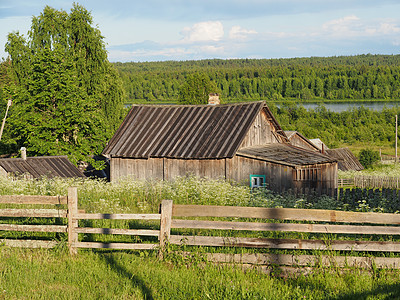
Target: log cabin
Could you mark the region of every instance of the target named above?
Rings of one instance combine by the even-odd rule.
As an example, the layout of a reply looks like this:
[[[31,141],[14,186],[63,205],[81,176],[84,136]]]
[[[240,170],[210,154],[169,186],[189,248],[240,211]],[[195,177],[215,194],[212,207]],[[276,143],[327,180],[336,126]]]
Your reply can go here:
[[[102,152],[110,161],[110,181],[114,182],[125,176],[146,180],[172,180],[176,177],[189,175],[234,181],[254,187],[264,186],[276,192],[281,192],[290,190],[302,193],[315,189],[320,194],[333,194],[337,187],[337,160],[318,152],[293,146],[264,101],[247,103],[206,105],[133,105],[123,122]]]

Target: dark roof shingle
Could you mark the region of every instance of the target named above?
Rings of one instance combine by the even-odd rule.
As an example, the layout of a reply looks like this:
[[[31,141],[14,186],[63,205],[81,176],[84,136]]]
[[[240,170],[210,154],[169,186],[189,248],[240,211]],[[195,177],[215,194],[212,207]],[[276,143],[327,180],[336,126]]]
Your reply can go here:
[[[154,157],[185,158],[218,158],[233,157],[257,115],[265,105],[264,101],[256,102],[226,105],[149,105],[133,106],[122,124],[103,151],[103,155],[117,157],[143,158]]]
[[[330,157],[322,154],[315,151],[307,150],[287,144],[266,144],[268,145],[251,146],[253,147],[241,148],[237,153],[237,155],[251,158],[255,158],[271,162],[274,162],[290,166],[302,166],[318,164],[323,163],[327,163],[336,162],[336,159]]]
[[[325,150],[325,153],[331,157],[332,157],[338,160],[338,169],[342,170],[343,171],[351,171],[349,170],[358,171],[363,170],[364,168],[359,161],[354,155],[348,148],[339,148],[335,149],[329,149]]]
[[[85,177],[83,173],[74,165],[68,160],[67,156],[43,156],[39,157],[27,157],[26,160],[21,158],[12,158],[0,159],[0,165],[7,173],[12,174],[18,176],[18,175],[29,174],[29,177],[34,178],[47,177],[51,178],[56,177]]]

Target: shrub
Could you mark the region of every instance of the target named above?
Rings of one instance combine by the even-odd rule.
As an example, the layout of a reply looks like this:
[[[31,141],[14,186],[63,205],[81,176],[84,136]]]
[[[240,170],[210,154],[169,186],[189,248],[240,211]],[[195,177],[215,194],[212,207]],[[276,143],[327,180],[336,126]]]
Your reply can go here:
[[[362,149],[360,152],[359,156],[359,160],[360,162],[364,167],[365,168],[370,168],[376,162],[380,160],[380,157],[378,151],[376,151],[369,149]]]

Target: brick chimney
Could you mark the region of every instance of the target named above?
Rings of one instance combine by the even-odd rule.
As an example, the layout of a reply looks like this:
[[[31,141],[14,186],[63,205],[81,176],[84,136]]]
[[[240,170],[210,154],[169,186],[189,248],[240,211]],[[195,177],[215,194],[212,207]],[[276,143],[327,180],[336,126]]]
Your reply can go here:
[[[220,103],[219,94],[217,93],[210,93],[209,95],[208,104],[211,105],[219,105]]]
[[[21,150],[21,157],[24,161],[25,160],[27,159],[26,148],[25,147],[21,147],[20,152]]]

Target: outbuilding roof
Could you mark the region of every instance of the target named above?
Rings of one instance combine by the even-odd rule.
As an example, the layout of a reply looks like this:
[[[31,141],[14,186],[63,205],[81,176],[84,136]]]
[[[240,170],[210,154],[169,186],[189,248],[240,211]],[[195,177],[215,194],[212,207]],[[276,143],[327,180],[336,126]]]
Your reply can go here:
[[[267,114],[268,120],[274,128],[281,139],[287,139],[279,124],[263,101],[255,102],[224,105],[133,105],[122,124],[103,151],[103,155],[110,157],[121,157],[138,158],[159,157],[196,159],[207,158],[222,158],[233,157],[259,112],[263,110]]]
[[[4,169],[8,173],[16,176],[21,175],[27,176],[30,178],[34,178],[47,177],[51,178],[56,177],[85,177],[83,173],[74,165],[70,162],[67,156],[42,156],[38,157],[27,157],[26,159],[18,158],[10,158],[0,159],[0,167]]]
[[[270,162],[275,163],[296,167],[325,163],[332,163],[338,161],[331,157],[327,156],[315,151],[308,150],[301,148],[288,144],[268,144],[266,145],[253,146],[245,148],[241,148],[237,153],[238,156],[243,156],[245,157],[258,159]]]
[[[342,170],[343,171],[351,171],[349,170],[358,171],[363,170],[364,168],[359,161],[354,155],[348,148],[338,148],[334,149],[329,149],[325,150],[325,153],[331,157],[337,159],[338,163],[338,169]]]

